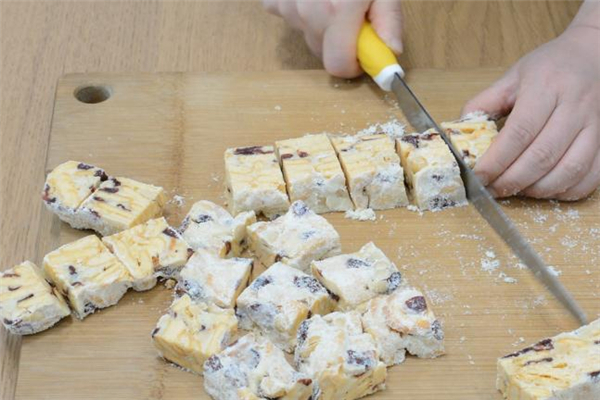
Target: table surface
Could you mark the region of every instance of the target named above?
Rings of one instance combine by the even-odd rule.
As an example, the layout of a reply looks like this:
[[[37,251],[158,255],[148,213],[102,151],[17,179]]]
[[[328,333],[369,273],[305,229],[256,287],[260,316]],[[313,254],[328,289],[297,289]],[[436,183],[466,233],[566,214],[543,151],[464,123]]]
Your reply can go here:
[[[41,208],[38,196],[44,175],[44,167],[48,145],[54,94],[58,77],[69,72],[104,71],[263,71],[319,68],[321,64],[304,45],[301,34],[287,28],[282,21],[265,13],[258,2],[248,1],[193,2],[185,1],[146,2],[116,1],[109,2],[3,1],[0,5],[0,87],[0,216],[0,269],[6,269],[24,259],[40,261],[37,242]],[[507,67],[525,53],[562,32],[579,8],[578,1],[527,2],[513,1],[465,2],[405,1],[404,5],[405,25],[405,53],[400,60],[406,68]],[[12,399],[18,372],[20,339],[0,329],[0,399]]]

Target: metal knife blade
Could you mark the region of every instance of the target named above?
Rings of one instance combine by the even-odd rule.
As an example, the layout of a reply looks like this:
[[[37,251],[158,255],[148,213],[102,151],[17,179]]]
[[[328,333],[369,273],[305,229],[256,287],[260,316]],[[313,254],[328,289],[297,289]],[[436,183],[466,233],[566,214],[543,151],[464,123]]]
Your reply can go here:
[[[432,128],[436,129],[451,150],[460,168],[461,176],[465,186],[467,197],[481,215],[502,239],[532,272],[536,278],[544,284],[551,292],[582,325],[587,323],[586,315],[571,295],[558,279],[549,270],[545,263],[533,248],[519,232],[514,224],[503,211],[498,204],[463,160],[461,156],[444,132],[432,118],[400,75],[396,74],[391,87],[397,97],[400,107],[408,121],[417,131],[422,132]]]

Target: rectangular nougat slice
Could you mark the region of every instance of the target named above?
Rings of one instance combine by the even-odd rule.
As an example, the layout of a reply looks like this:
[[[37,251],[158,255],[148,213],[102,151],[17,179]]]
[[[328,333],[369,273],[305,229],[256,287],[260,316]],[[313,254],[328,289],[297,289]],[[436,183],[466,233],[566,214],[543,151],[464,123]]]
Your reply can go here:
[[[262,214],[268,218],[274,218],[286,212],[290,204],[286,190],[285,184],[279,163],[275,156],[273,146],[255,146],[251,147],[232,148],[225,151],[226,194],[229,210],[233,215],[246,211],[254,211],[257,215]]]
[[[287,213],[273,221],[267,222],[258,222],[248,227],[249,248],[261,262],[267,267],[279,261],[287,264],[302,271],[307,271],[311,261],[339,254],[341,247],[339,234],[327,220],[311,211],[302,201],[295,201]]]
[[[244,258],[232,258],[224,259],[204,250],[198,250],[189,260],[179,274],[179,281],[176,288],[176,293],[189,295],[194,302],[204,302],[226,308],[233,308],[239,295],[248,285],[253,269],[253,260]]]
[[[372,135],[340,136],[330,138],[338,155],[347,179],[351,197],[356,209],[363,209],[370,208],[378,210],[389,209],[408,205],[408,200],[404,184],[404,173],[398,156],[396,152],[393,139],[385,134]]]
[[[95,192],[102,182],[109,178],[102,169],[82,162],[74,161],[68,161],[59,165],[49,173],[46,179],[42,195],[42,197],[47,208],[58,216],[62,220],[77,227],[82,223],[78,219],[77,211],[79,207],[91,194]]]
[[[316,134],[276,142],[277,153],[282,166],[289,196],[292,202],[299,200],[303,201],[310,209],[317,213],[352,210],[353,206],[346,187],[346,179],[334,150],[326,134]]]
[[[371,336],[363,330],[359,312],[351,311],[346,313],[336,312],[323,316],[317,315],[303,322],[298,331],[298,345],[295,352],[295,361],[299,371],[305,373],[314,380],[316,397],[320,400],[350,400],[357,399],[384,389],[387,373],[385,364],[378,360],[380,356],[376,344]]]
[[[153,219],[129,229],[110,236],[105,237],[101,240],[115,255],[127,269],[132,278],[133,288],[138,291],[150,290],[157,284],[157,277],[175,277],[191,255],[193,251],[174,229],[170,227],[164,217],[157,219]]]
[[[256,328],[280,348],[287,352],[292,352],[296,344],[296,332],[301,322],[315,314],[326,314],[332,311],[335,307],[336,302],[324,287],[313,277],[285,264],[279,262],[274,264],[254,280],[252,284],[244,290],[237,300],[237,313],[240,319],[240,326],[245,329]]]
[[[127,178],[110,178],[102,183],[92,196],[83,203],[78,211],[79,224],[75,227],[85,229],[92,229],[104,236],[111,235],[145,222],[153,218],[161,216],[166,202],[166,198],[163,188],[143,183]]]
[[[574,331],[560,334],[554,337],[543,340],[531,346],[505,356],[499,359],[497,365],[498,372],[497,381],[497,387],[506,400],[585,400],[600,399],[600,318],[591,323]]]
[[[313,382],[307,375],[298,372],[288,363],[283,352],[267,339],[251,333],[246,335],[220,353],[209,358],[204,365],[204,387],[208,394],[215,400],[258,400],[265,399],[302,400],[317,399],[313,396]]]
[[[233,340],[237,332],[237,320],[233,309],[223,309],[216,306],[203,303],[194,303],[189,296],[185,295],[174,300],[167,313],[161,317],[151,335],[155,347],[164,359],[196,373],[202,374],[204,362],[211,356],[220,352]]]
[[[388,295],[378,296],[369,301],[362,316],[363,328],[373,336],[378,346],[381,359],[386,365],[390,366],[404,362],[406,350],[413,355],[423,358],[433,358],[444,354],[444,333],[440,322],[436,318],[429,303],[421,292],[416,289],[408,287],[403,287]]]
[[[227,211],[216,204],[209,201],[202,200],[195,203],[183,221],[180,230],[183,237],[193,250],[197,250],[202,249],[213,253],[223,258],[233,256],[237,257],[241,256],[247,244],[246,235],[246,228],[251,224],[256,222],[256,217],[254,211],[243,212],[234,217]]]
[[[441,127],[451,140],[453,145],[458,151],[469,168],[473,168],[478,160],[487,150],[498,133],[496,124],[493,120],[489,120],[486,115],[468,115],[464,118],[456,121],[442,123]]]
[[[49,283],[41,270],[31,262],[26,261],[0,274],[0,317],[5,328],[15,334],[24,335],[37,333],[51,327],[63,318],[70,314],[70,310],[63,297],[53,285]]]
[[[407,183],[413,202],[422,210],[439,210],[444,208],[467,204],[466,196],[458,165],[450,150],[439,134],[431,130],[421,134],[406,134],[397,140],[397,149],[400,154],[401,161],[405,174]]]
[[[90,235],[61,247],[45,256],[43,264],[45,273],[55,284],[59,290],[66,298],[75,316],[82,319],[96,310],[116,304],[131,285],[131,277],[126,268],[95,235]]]
[[[402,277],[395,264],[390,261],[380,249],[371,242],[363,246],[357,253],[339,255],[319,261],[313,261],[311,265],[312,274],[333,294],[339,299],[338,310],[348,310],[353,309],[374,297],[381,294],[388,294],[394,292],[402,283]]]

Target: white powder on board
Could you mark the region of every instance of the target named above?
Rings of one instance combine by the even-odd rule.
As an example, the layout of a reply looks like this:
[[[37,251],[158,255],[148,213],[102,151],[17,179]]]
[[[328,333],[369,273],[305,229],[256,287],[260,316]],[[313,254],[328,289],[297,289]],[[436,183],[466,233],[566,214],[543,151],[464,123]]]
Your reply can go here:
[[[178,207],[182,207],[185,203],[185,199],[183,196],[175,194],[169,202],[169,204],[172,204]]]
[[[369,126],[357,132],[357,136],[373,135],[379,133],[384,133],[388,135],[391,139],[396,139],[404,135],[405,131],[405,125],[398,120],[393,118],[388,121],[383,123],[376,123]]]
[[[372,221],[376,219],[376,214],[373,209],[367,208],[368,209],[350,210],[346,211],[345,214],[345,218],[354,220],[363,221]]]

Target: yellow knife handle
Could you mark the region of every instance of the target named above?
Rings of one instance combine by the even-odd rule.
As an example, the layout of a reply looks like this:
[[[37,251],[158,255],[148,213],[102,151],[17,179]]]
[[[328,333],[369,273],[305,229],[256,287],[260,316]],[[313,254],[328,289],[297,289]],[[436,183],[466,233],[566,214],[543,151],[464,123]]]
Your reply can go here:
[[[357,45],[357,54],[358,60],[363,70],[374,79],[377,84],[385,91],[390,91],[395,72],[404,77],[404,71],[398,63],[395,55],[377,34],[369,22],[364,22],[359,33]]]

